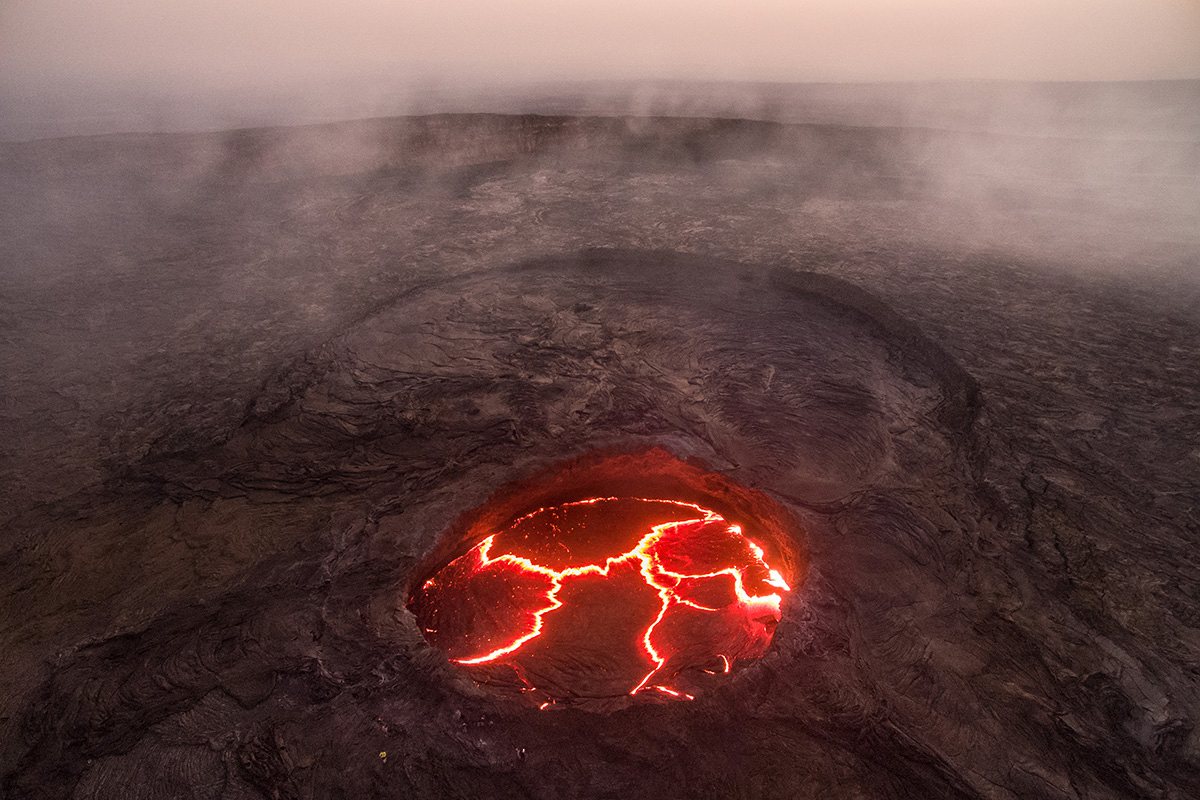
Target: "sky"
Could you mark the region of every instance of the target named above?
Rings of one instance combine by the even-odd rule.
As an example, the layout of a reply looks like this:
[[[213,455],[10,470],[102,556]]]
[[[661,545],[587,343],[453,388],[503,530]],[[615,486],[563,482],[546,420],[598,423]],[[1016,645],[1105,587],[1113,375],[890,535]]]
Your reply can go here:
[[[126,0],[0,0],[0,89],[33,94],[63,84],[169,91],[176,87],[258,89],[373,75],[417,82],[471,83],[595,79],[678,79],[783,81],[1014,80],[1100,80],[1200,78],[1200,0],[701,0]]]

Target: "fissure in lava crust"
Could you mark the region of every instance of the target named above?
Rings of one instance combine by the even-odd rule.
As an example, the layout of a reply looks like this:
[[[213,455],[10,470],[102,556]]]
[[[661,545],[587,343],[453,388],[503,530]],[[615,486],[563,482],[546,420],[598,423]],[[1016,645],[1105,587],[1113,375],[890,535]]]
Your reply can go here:
[[[413,594],[410,604],[427,639],[483,682],[498,683],[514,676],[523,691],[536,693],[543,709],[558,701],[633,695],[650,689],[667,697],[691,699],[710,677],[729,672],[735,663],[764,655],[781,615],[782,594],[791,590],[781,573],[767,565],[765,550],[746,536],[742,527],[699,505],[676,500],[600,497],[538,509],[488,537],[438,571]]]

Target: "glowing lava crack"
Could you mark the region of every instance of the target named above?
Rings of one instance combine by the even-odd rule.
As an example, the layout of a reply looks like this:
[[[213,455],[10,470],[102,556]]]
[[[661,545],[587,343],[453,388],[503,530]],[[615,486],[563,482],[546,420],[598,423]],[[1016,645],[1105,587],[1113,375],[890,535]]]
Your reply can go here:
[[[473,668],[481,680],[503,683],[500,673],[478,671],[501,666],[527,690],[548,698],[541,708],[555,701],[633,695],[649,688],[667,696],[690,700],[707,676],[728,673],[735,662],[760,657],[767,650],[780,617],[782,593],[791,589],[780,573],[766,565],[763,549],[747,538],[741,527],[698,505],[670,500],[607,497],[582,500],[539,509],[486,538],[438,571],[414,595],[410,604],[428,640],[447,651],[453,662]]]

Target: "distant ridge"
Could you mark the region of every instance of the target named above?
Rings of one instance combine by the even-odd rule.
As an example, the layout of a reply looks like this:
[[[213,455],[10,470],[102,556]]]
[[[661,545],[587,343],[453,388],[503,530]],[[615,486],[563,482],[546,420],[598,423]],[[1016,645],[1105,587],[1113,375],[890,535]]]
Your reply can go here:
[[[472,87],[399,85],[393,79],[365,78],[332,86],[312,86],[258,93],[214,93],[176,97],[75,86],[52,87],[37,97],[0,93],[0,139],[8,141],[120,132],[191,132],[288,125],[417,114],[487,112],[562,115],[728,117],[763,120],[872,127],[907,127],[1079,138],[1200,141],[1200,79],[1116,82],[1058,82],[968,81],[887,83],[807,83],[647,81],[601,81],[516,84]]]

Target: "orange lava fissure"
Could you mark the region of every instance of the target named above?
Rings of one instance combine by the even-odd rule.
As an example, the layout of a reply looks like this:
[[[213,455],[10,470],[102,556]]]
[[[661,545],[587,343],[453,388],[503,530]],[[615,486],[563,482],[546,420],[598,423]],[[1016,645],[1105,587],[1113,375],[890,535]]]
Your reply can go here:
[[[502,531],[490,535],[430,578],[418,591],[414,607],[428,639],[450,652],[452,662],[469,667],[502,663],[511,666],[531,691],[535,689],[526,676],[549,675],[560,685],[539,708],[576,692],[563,682],[563,668],[548,669],[548,662],[567,663],[574,672],[588,672],[590,659],[596,662],[593,670],[619,682],[623,670],[629,670],[628,695],[650,689],[681,700],[695,696],[661,681],[693,667],[707,675],[727,674],[734,662],[763,655],[781,615],[782,594],[791,590],[781,573],[766,563],[764,550],[719,514],[695,504],[663,499],[599,497],[539,509],[518,519]],[[632,544],[616,554],[593,557],[623,540]],[[637,640],[630,657],[621,659],[625,642],[632,634]],[[576,607],[564,597],[572,591]]]

